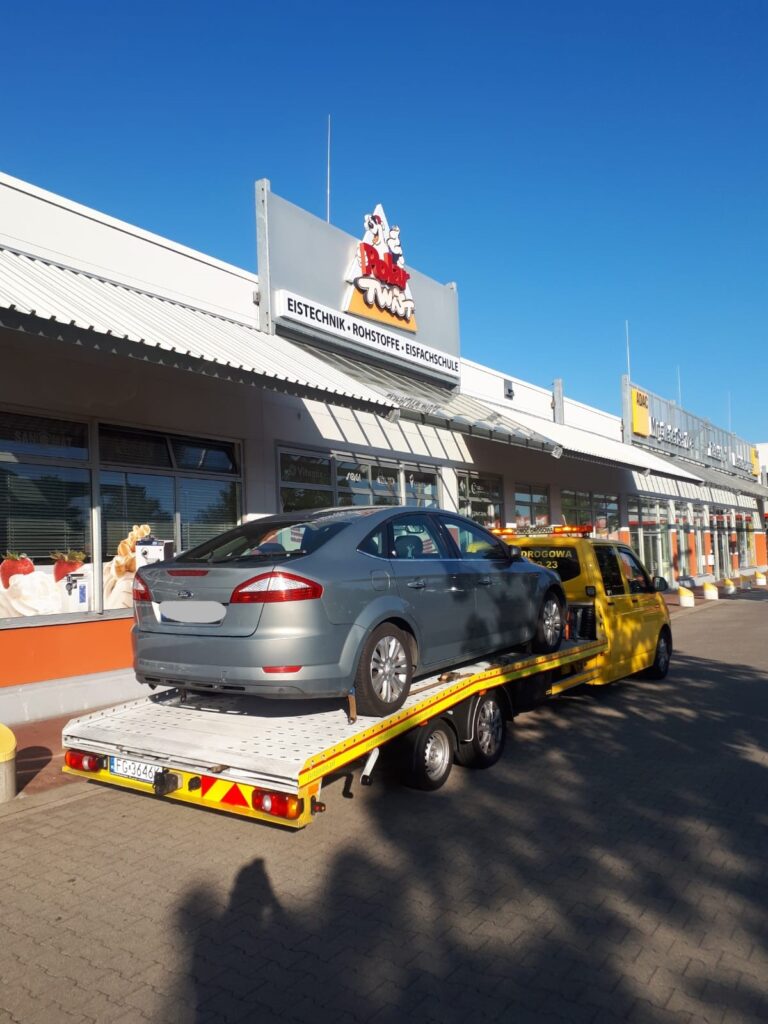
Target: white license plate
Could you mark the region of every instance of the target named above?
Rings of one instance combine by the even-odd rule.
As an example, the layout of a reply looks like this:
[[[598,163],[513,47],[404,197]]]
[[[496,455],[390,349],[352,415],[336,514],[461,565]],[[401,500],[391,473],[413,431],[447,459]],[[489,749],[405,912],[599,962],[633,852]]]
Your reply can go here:
[[[157,766],[150,764],[115,756],[110,756],[109,763],[111,773],[116,775],[149,783],[153,783],[155,772],[159,770]]]
[[[159,609],[162,622],[186,624],[217,624],[222,621],[226,613],[226,607],[219,602],[205,601],[165,601],[160,603]]]

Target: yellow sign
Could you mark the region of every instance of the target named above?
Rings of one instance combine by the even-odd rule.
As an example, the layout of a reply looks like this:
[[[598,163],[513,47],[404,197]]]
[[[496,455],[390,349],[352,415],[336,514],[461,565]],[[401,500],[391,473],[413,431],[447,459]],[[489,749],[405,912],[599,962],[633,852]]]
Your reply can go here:
[[[634,434],[645,437],[651,436],[650,423],[649,394],[636,388],[631,388],[632,412],[632,430]]]
[[[760,477],[760,462],[758,449],[753,447],[750,452],[751,462],[751,467],[752,475],[756,477]]]

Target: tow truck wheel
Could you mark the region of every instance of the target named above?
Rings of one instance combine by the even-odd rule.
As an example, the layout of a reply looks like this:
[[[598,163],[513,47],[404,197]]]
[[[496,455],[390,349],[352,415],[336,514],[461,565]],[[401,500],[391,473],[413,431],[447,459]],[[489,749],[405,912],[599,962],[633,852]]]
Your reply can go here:
[[[462,766],[481,769],[489,768],[499,760],[504,750],[506,741],[506,724],[503,710],[494,692],[488,692],[480,697],[475,710],[473,736],[468,742],[460,744],[456,756],[456,761]]]
[[[533,642],[533,648],[536,653],[551,653],[558,649],[562,640],[564,628],[563,604],[557,594],[553,591],[549,591],[544,598],[539,614],[535,636]]]
[[[437,790],[445,783],[451,771],[455,749],[454,735],[450,727],[442,721],[438,720],[412,730],[407,737],[405,782],[410,787],[428,791]]]
[[[358,714],[365,716],[381,717],[395,712],[402,706],[410,690],[413,668],[408,639],[402,630],[389,623],[384,623],[372,631],[364,646],[355,680],[355,692]]]
[[[654,660],[644,674],[648,678],[656,680],[663,680],[667,675],[671,660],[672,649],[671,636],[666,628],[661,631],[658,640]]]

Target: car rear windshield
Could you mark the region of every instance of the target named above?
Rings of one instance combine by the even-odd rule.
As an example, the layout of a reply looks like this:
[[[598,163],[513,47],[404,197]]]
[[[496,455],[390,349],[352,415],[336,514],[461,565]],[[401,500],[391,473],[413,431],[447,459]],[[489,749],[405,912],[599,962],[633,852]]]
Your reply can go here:
[[[348,517],[330,515],[306,521],[298,518],[294,521],[282,521],[278,523],[265,519],[245,524],[216,537],[179,555],[175,560],[182,562],[206,562],[211,564],[241,562],[270,562],[295,559],[313,553],[349,525]]]
[[[551,545],[532,547],[525,547],[522,552],[528,559],[557,572],[563,582],[574,579],[580,575],[581,569],[577,552],[574,547]]]

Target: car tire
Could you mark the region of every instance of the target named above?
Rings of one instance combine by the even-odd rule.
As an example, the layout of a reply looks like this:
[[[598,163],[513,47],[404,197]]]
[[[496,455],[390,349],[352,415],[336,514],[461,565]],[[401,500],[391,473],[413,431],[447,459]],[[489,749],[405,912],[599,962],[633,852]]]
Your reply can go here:
[[[444,722],[439,719],[413,729],[405,738],[405,768],[404,781],[409,787],[427,791],[435,791],[443,786],[451,772],[455,750],[455,738],[452,729]]]
[[[537,653],[551,653],[559,649],[564,634],[564,604],[555,591],[549,590],[545,596],[539,611],[533,643],[533,650]]]
[[[459,745],[456,755],[456,760],[461,766],[478,769],[487,769],[496,763],[502,756],[506,741],[506,722],[503,708],[495,692],[491,691],[480,697],[476,706],[474,716],[473,734],[470,740]]]
[[[381,717],[395,712],[403,705],[410,691],[413,672],[413,665],[410,647],[410,638],[400,629],[389,623],[384,623],[373,630],[364,644],[355,679],[355,694],[358,713],[363,716]]]
[[[642,674],[647,678],[655,680],[662,680],[667,676],[671,660],[672,652],[672,645],[671,632],[665,628],[660,631],[653,662]]]

